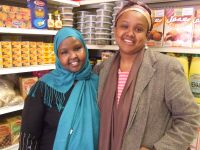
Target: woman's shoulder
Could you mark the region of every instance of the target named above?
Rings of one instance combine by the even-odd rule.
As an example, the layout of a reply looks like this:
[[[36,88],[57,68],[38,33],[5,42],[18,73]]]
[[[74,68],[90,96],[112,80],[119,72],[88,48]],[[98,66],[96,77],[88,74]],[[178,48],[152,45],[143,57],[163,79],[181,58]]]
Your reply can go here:
[[[93,69],[94,73],[97,73],[95,74],[99,75],[100,71],[108,66],[110,66],[110,65],[117,54],[115,54],[109,57],[109,58],[105,60],[100,63],[96,64]]]
[[[158,64],[167,65],[172,64],[177,65],[181,64],[180,63],[175,57],[171,56],[168,55],[160,52],[154,51],[150,49],[148,49],[147,52],[149,56],[150,57],[154,58]]]

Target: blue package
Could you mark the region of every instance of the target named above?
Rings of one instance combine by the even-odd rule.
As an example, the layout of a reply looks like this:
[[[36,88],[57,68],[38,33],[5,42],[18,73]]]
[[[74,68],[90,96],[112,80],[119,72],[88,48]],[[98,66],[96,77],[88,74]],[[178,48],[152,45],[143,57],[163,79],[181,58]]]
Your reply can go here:
[[[30,8],[31,12],[31,23],[33,28],[42,29],[47,29],[47,21],[48,17],[47,15],[48,13],[47,8],[47,4],[46,0],[27,0],[27,4],[29,5],[26,5]]]

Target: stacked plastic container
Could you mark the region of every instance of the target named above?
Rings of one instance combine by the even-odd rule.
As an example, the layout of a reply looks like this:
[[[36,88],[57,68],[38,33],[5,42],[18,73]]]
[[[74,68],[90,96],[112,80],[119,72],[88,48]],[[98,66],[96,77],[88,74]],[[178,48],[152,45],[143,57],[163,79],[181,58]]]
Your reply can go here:
[[[83,30],[83,35],[87,44],[96,44],[95,35],[95,31],[96,19],[96,15],[86,15],[84,19],[85,25],[85,26]]]
[[[101,3],[100,5],[100,9],[98,9],[96,10],[97,14],[96,18],[97,18],[95,31],[96,43],[98,45],[108,45],[110,44],[111,32],[112,20],[112,16],[114,4],[112,3]]]
[[[73,7],[67,6],[60,6],[62,7],[58,7],[58,9],[61,15],[62,25],[64,27],[73,27],[73,12],[72,11]]]
[[[112,23],[111,30],[112,28],[111,33],[111,44],[113,45],[117,44],[116,43],[114,35],[114,30],[115,20],[116,16],[119,11],[124,5],[128,3],[128,1],[120,0],[122,1],[116,1],[115,3],[115,7],[113,8],[114,12],[112,15],[113,18]]]
[[[76,19],[76,24],[75,25],[76,29],[77,29],[81,32],[83,33],[83,30],[85,26],[85,24],[84,20],[85,16],[89,14],[91,12],[87,11],[77,11],[76,14],[75,21]]]

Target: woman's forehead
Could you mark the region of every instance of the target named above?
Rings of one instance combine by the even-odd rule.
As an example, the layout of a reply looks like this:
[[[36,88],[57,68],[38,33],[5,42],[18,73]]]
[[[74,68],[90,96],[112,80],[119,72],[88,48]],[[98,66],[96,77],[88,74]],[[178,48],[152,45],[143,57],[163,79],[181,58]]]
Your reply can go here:
[[[148,22],[143,14],[139,12],[135,11],[131,10],[133,11],[128,11],[123,14],[119,17],[118,22],[120,21],[124,21],[132,23],[138,23],[147,24],[148,26]]]

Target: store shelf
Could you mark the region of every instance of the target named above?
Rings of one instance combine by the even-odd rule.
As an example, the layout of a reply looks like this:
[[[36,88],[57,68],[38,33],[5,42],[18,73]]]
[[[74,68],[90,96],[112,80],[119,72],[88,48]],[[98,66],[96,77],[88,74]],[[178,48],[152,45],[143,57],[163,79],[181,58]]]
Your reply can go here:
[[[48,70],[55,69],[55,65],[51,64],[47,65],[43,65],[31,66],[23,67],[25,66],[21,67],[3,68],[0,68],[0,75],[11,74],[19,73],[28,72],[37,71]]]
[[[19,146],[19,144],[16,144],[2,149],[0,149],[1,150],[18,150]]]
[[[0,33],[7,34],[20,34],[27,35],[25,34],[30,35],[54,35],[58,32],[56,30],[52,30],[36,29],[30,29],[14,28],[10,28],[0,27]]]
[[[47,0],[47,3],[50,4],[63,5],[71,5],[72,7],[76,7],[80,6],[79,2],[77,2],[69,0]]]
[[[12,106],[10,106],[0,107],[0,115],[5,114],[12,112],[19,111],[17,110],[22,110],[24,105],[24,103],[20,103],[20,104]]]
[[[179,53],[195,54],[200,54],[200,48],[187,48],[183,47],[185,48],[179,47],[160,47],[156,48],[150,47],[151,50],[162,52],[166,52]]]
[[[113,2],[118,0],[83,0],[85,1],[80,1],[80,6],[87,5],[100,3],[107,2]]]
[[[181,53],[196,54],[200,54],[200,48],[193,48],[177,47],[150,47],[150,49],[154,51],[165,52]],[[93,50],[110,50],[117,51],[119,49],[117,45],[87,45],[88,49]]]
[[[57,6],[64,5],[69,5],[73,7],[76,7],[80,6],[79,2],[77,2],[69,0],[47,0],[47,4],[53,4]],[[6,2],[4,1],[5,2],[0,2],[0,3],[12,5],[12,4],[16,4],[25,5],[26,7],[27,1],[28,0],[6,0]]]
[[[115,51],[119,49],[117,45],[87,45],[87,48],[91,50],[111,50]]]

